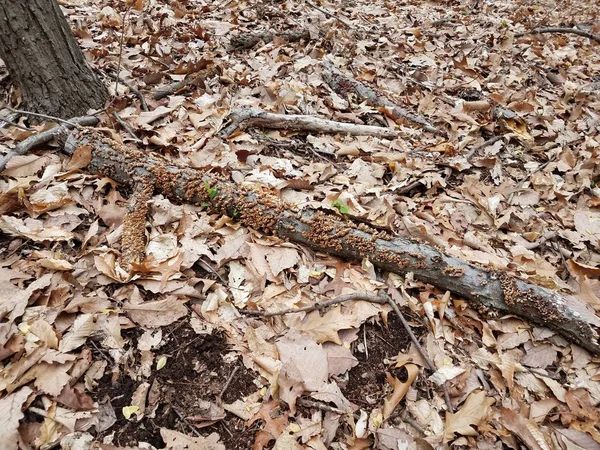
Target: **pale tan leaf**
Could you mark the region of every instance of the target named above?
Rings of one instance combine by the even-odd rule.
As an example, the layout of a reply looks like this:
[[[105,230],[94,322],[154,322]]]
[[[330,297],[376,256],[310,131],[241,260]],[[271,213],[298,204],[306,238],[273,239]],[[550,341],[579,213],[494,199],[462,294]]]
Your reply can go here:
[[[29,387],[24,387],[18,391],[1,399],[0,400],[0,441],[4,450],[18,450],[19,434],[18,429],[20,420],[24,417],[22,407],[33,392]]]
[[[59,351],[65,353],[69,352],[83,345],[94,330],[95,326],[94,321],[94,316],[91,314],[83,314],[77,318],[71,327],[69,332],[64,336],[59,345]]]
[[[188,311],[184,304],[185,302],[174,296],[170,296],[163,300],[138,303],[135,304],[128,301],[123,304],[123,309],[131,319],[140,325],[153,328],[168,325],[186,315]]]
[[[213,433],[206,437],[199,436],[197,437],[191,437],[175,431],[164,428],[160,428],[160,433],[166,445],[165,450],[226,450],[225,446],[219,442],[220,438],[217,433]]]

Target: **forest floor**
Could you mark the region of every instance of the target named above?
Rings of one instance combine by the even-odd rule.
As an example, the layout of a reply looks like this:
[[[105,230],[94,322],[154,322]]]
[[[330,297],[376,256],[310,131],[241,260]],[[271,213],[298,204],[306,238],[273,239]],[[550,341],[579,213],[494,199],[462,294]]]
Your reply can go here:
[[[344,261],[243,228],[232,219],[206,214],[201,207],[173,203],[159,194],[151,199],[145,262],[135,274],[124,273],[117,261],[128,192],[110,179],[77,170],[54,146],[43,146],[13,159],[0,175],[0,440],[4,449],[191,449],[410,449],[453,448],[556,450],[600,450],[600,359],[544,327],[513,317],[486,317],[462,299],[427,284],[374,269],[370,261]],[[159,1],[59,0],[87,58],[112,91],[113,99],[100,124],[114,139],[187,165],[227,173],[237,182],[268,186],[294,205],[340,211],[439,247],[449,254],[491,269],[506,270],[530,282],[577,296],[596,312],[600,305],[600,43],[572,33],[526,34],[535,27],[564,26],[600,35],[600,3],[579,0],[441,2],[364,0],[337,2],[286,0]],[[338,121],[397,128],[401,137],[390,139],[249,129],[225,139],[218,136],[233,108],[247,106],[284,114],[308,114]],[[324,59],[448,133],[445,138],[425,131],[407,121],[395,123],[386,110],[333,92],[322,77]],[[263,317],[245,311],[275,312],[348,294],[386,291],[399,306],[438,371],[431,373],[390,307],[355,300],[317,311]],[[0,155],[45,126],[21,120],[28,131],[9,126],[0,127]],[[0,65],[0,101],[17,105],[20,97]],[[152,91],[182,79],[195,79],[194,84],[155,101]],[[149,110],[144,112],[132,87],[144,94]],[[285,32],[301,31],[302,39],[291,43]],[[443,384],[455,412],[448,412]],[[118,70],[128,86],[110,76]]]

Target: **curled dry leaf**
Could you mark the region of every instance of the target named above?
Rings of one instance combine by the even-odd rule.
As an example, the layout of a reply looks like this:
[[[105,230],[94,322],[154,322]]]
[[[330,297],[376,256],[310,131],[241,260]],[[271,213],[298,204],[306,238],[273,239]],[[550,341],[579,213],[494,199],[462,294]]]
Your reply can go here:
[[[384,418],[388,418],[400,402],[406,395],[413,382],[419,373],[419,367],[413,363],[404,365],[408,373],[406,382],[402,382],[388,373],[387,376],[387,380],[393,388],[392,394],[384,400],[383,414]]]

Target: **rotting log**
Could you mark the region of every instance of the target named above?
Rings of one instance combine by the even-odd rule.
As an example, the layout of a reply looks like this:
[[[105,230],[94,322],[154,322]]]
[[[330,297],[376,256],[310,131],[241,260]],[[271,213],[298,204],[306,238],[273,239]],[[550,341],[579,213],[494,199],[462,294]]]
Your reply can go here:
[[[382,93],[356,80],[345,74],[339,69],[329,60],[323,60],[324,73],[323,77],[332,90],[344,98],[351,94],[357,95],[360,99],[377,108],[386,115],[395,120],[403,119],[421,126],[424,130],[440,136],[446,136],[445,132],[434,126],[421,116],[397,105],[391,101]]]
[[[65,152],[71,154],[78,149],[90,150],[88,170],[98,172],[134,189],[138,198],[147,199],[147,186],[175,201],[206,206],[208,212],[229,216],[246,226],[310,248],[344,258],[358,260],[367,258],[376,266],[384,270],[400,274],[412,272],[417,279],[452,292],[468,301],[476,309],[494,315],[514,314],[524,319],[553,329],[569,340],[593,353],[600,354],[600,319],[576,298],[525,282],[504,272],[490,271],[446,255],[436,248],[409,239],[394,237],[363,224],[358,224],[333,212],[310,209],[301,210],[283,201],[268,188],[239,185],[223,174],[176,165],[160,155],[136,150],[118,143],[95,130],[75,130],[63,139]],[[144,209],[131,207],[138,217],[127,226],[145,227]],[[127,236],[144,236],[139,233],[124,230]],[[139,180],[144,181],[141,189]]]

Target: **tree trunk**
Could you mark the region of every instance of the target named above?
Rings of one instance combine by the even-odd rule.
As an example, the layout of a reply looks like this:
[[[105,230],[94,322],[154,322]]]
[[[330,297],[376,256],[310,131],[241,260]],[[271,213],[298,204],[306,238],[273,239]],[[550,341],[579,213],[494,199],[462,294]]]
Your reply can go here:
[[[64,16],[55,0],[0,0],[0,57],[5,63],[14,84],[20,88],[25,108],[31,111],[67,119],[76,116],[84,115],[88,110],[101,108],[107,98],[107,90],[87,64],[83,54],[76,41]]]

